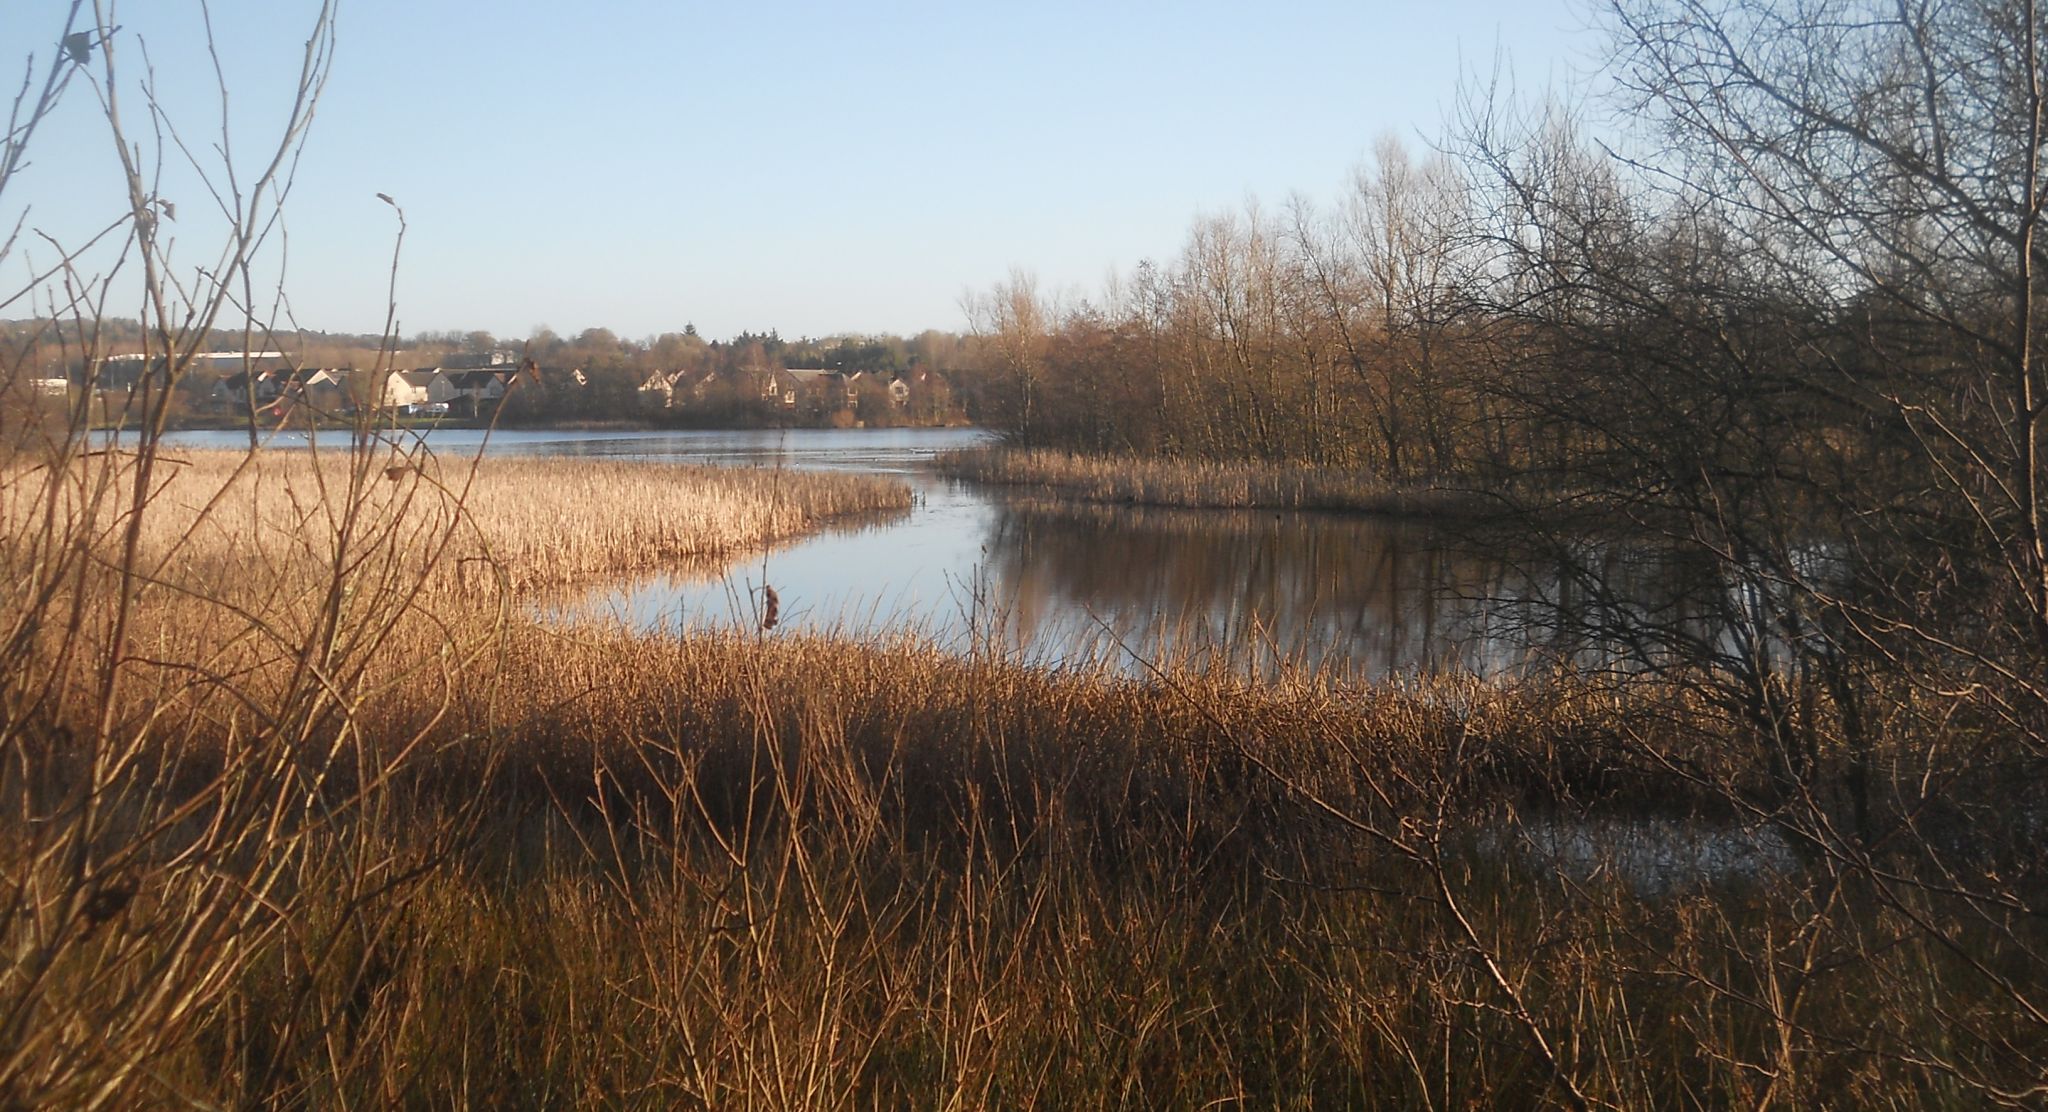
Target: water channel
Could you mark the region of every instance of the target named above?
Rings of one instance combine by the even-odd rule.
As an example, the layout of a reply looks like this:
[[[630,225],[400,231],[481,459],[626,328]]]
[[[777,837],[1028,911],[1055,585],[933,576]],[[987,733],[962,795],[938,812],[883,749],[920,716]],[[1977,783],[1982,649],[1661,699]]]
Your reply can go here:
[[[1134,673],[1161,659],[1263,674],[1285,661],[1362,679],[1396,678],[1450,667],[1492,675],[1521,668],[1546,648],[1530,633],[1532,615],[1555,600],[1561,582],[1427,522],[1332,514],[1168,509],[1082,504],[946,479],[928,466],[938,453],[985,443],[979,430],[501,431],[447,430],[426,434],[432,449],[455,456],[476,452],[875,473],[902,479],[916,492],[912,510],[884,518],[836,523],[800,542],[749,557],[717,574],[676,572],[596,586],[552,600],[545,607],[566,620],[617,620],[644,630],[674,631],[754,621],[762,582],[776,588],[787,626],[866,639],[913,632],[956,652],[997,651],[1043,665],[1099,662]],[[171,437],[178,446],[235,448],[247,443],[238,432],[186,432]],[[277,446],[304,445],[288,433]]]

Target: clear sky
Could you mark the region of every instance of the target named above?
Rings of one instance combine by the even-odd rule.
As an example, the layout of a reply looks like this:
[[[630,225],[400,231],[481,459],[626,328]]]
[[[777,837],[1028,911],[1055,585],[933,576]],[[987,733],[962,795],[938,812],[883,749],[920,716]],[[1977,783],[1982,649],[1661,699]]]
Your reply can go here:
[[[402,330],[481,328],[516,338],[543,324],[565,335],[598,325],[633,338],[694,324],[712,338],[775,327],[787,336],[963,328],[960,295],[1025,267],[1049,287],[1095,290],[1110,271],[1175,254],[1195,216],[1301,192],[1330,198],[1381,134],[1434,134],[1462,76],[1490,71],[1498,48],[1523,89],[1570,85],[1598,51],[1580,8],[1566,0],[1202,3],[664,3],[647,0],[459,4],[436,0],[339,0],[337,57],[289,209],[289,291],[300,324],[337,331],[376,331],[383,322],[393,215],[374,194],[396,197],[410,222],[397,293]],[[78,85],[37,145],[32,166],[0,198],[0,214],[64,238],[122,209],[114,159],[90,89]],[[287,96],[314,5],[297,0],[214,0],[213,16],[231,88],[236,156],[247,162]],[[191,143],[210,144],[219,129],[196,0],[133,0],[113,11],[123,30],[116,56],[137,78],[143,37],[163,96]],[[0,57],[48,56],[63,3],[0,4]],[[198,184],[173,166],[164,179],[192,260],[208,231]]]

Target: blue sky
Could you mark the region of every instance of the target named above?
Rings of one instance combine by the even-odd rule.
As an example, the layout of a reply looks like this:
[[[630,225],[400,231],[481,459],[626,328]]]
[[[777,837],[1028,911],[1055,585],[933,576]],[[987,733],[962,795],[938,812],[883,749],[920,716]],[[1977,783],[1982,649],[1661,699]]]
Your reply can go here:
[[[1463,74],[1486,73],[1502,50],[1523,90],[1570,86],[1592,63],[1598,44],[1569,0],[1451,0],[1441,3],[1061,3],[684,4],[637,2],[455,4],[430,0],[340,0],[335,64],[288,213],[288,290],[302,325],[347,332],[381,327],[394,218],[375,193],[395,196],[410,221],[398,286],[402,330],[482,328],[513,338],[544,325],[566,334],[599,325],[635,338],[693,323],[711,337],[774,327],[788,336],[964,327],[959,297],[1023,266],[1050,288],[1096,289],[1110,271],[1175,254],[1195,216],[1296,193],[1330,198],[1381,134],[1433,134]],[[0,198],[0,213],[64,238],[121,208],[112,150],[82,85],[39,140],[32,166]],[[217,0],[213,14],[230,83],[237,154],[247,163],[289,89],[314,4]],[[140,34],[187,140],[209,141],[218,124],[195,0],[135,0],[114,10],[125,31],[116,55],[138,75]],[[0,10],[0,57],[44,50],[63,5],[49,2]],[[163,193],[180,198],[181,248],[195,258],[208,232],[197,182],[172,169]]]

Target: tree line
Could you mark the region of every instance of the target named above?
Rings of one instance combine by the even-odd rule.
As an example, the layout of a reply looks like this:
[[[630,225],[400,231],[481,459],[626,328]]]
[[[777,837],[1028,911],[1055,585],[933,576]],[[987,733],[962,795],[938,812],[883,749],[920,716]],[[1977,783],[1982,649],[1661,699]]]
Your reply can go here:
[[[1197,220],[1177,259],[1144,262],[1093,298],[1061,301],[1020,270],[969,301],[976,330],[988,343],[987,420],[1020,444],[1095,452],[1312,463],[1367,468],[1392,481],[1460,474],[1512,434],[1508,416],[1488,389],[1486,331],[1470,305],[1477,256],[1471,234],[1479,200],[1472,177],[1445,154],[1417,157],[1397,140],[1385,139],[1339,201],[1324,207],[1298,195],[1276,213],[1253,202],[1244,211]]]

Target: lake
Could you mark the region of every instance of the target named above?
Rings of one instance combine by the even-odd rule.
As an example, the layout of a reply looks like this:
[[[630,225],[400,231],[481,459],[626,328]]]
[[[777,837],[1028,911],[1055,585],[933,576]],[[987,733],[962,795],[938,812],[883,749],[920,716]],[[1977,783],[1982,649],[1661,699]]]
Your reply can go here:
[[[1531,629],[1565,583],[1423,521],[1315,513],[1164,509],[1072,503],[939,477],[928,466],[935,455],[988,442],[980,430],[495,431],[449,429],[425,435],[436,451],[652,461],[739,467],[853,471],[898,476],[916,491],[913,509],[884,519],[840,522],[804,540],[747,558],[721,573],[677,572],[590,587],[544,601],[543,610],[564,620],[614,620],[651,632],[755,623],[762,583],[777,590],[785,627],[869,639],[914,633],[962,654],[996,652],[1043,665],[1098,663],[1134,674],[1163,659],[1265,675],[1286,662],[1362,679],[1398,678],[1452,667],[1488,675],[1511,672],[1546,654]],[[240,432],[183,432],[168,438],[176,446],[239,448],[247,443]],[[304,446],[304,434],[286,434],[277,447]]]

